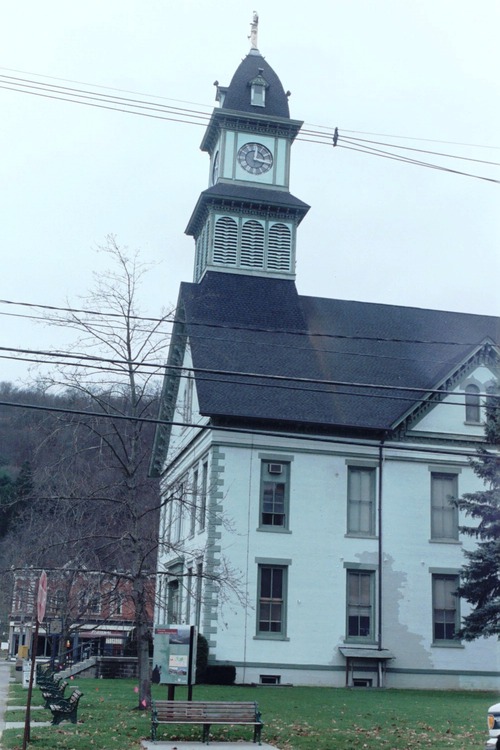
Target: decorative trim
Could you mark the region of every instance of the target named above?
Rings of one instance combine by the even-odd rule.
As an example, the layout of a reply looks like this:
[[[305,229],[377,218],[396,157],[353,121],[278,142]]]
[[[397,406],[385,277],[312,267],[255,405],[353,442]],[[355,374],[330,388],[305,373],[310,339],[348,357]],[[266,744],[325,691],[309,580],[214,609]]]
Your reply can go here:
[[[405,441],[408,433],[412,428],[418,422],[437,405],[447,398],[453,390],[469,377],[471,372],[477,367],[484,365],[490,367],[498,367],[500,360],[499,354],[491,342],[487,341],[482,345],[437,387],[444,393],[432,393],[427,400],[416,407],[407,415],[405,419],[395,426],[393,438]],[[443,436],[443,440],[449,440],[448,436]]]
[[[163,468],[163,463],[167,455],[175,413],[175,409],[178,397],[180,380],[182,375],[182,365],[186,349],[187,337],[185,322],[177,320],[174,325],[168,361],[166,366],[160,403],[159,420],[155,435],[149,472],[151,477],[157,478],[161,476]]]

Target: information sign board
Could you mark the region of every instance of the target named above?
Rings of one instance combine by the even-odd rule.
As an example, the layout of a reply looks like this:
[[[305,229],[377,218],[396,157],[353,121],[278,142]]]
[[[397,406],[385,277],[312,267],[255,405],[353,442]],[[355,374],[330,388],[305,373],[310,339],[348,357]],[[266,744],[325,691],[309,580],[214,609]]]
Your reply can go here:
[[[154,629],[153,681],[162,684],[192,685],[195,681],[196,649],[196,627],[188,625],[166,624],[155,624]]]

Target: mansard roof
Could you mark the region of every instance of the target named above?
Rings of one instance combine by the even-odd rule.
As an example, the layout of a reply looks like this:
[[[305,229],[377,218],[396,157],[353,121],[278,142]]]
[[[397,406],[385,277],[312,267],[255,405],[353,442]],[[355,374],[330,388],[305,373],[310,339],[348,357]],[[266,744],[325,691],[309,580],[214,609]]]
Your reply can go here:
[[[220,421],[248,421],[300,430],[306,425],[317,429],[374,432],[385,432],[393,428],[424,395],[442,381],[484,342],[500,341],[500,320],[494,317],[298,295],[294,281],[288,280],[208,272],[199,284],[185,283],[181,285],[178,315],[190,344],[201,414]]]
[[[252,49],[248,55],[243,59],[234,74],[230,84],[226,91],[222,108],[244,112],[251,112],[276,117],[290,118],[288,99],[280,80],[272,68],[258,50]],[[265,107],[261,108],[251,104],[250,97],[250,82],[260,74],[267,82]]]

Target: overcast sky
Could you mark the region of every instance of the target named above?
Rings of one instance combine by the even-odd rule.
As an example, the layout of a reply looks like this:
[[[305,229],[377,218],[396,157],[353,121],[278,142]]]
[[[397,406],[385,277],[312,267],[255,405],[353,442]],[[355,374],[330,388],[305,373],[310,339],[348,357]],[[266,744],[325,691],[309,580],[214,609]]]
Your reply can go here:
[[[256,5],[234,0],[86,0],[80,3],[65,0],[3,0],[0,21],[0,87],[8,76],[145,100],[207,113],[215,106],[213,81],[226,85],[250,47],[248,36],[254,7],[259,13],[259,48],[290,92],[291,116],[315,127],[339,128],[340,137],[364,138],[390,145],[378,147],[394,152],[397,145],[450,154],[461,159],[408,151],[398,152],[456,170],[500,180],[500,167],[468,159],[500,163],[499,43],[500,5],[497,0],[327,0],[262,0]],[[159,264],[144,288],[143,312],[153,316],[175,303],[180,281],[192,281],[194,241],[183,233],[200,192],[208,186],[208,156],[198,150],[205,127],[74,104],[0,88],[1,198],[0,205],[1,299],[53,305],[78,304],[104,262],[94,249],[112,233],[120,245],[141,251],[142,260]],[[292,151],[291,192],[312,206],[298,235],[297,287],[302,294],[496,315],[499,311],[500,184],[297,139]],[[41,348],[65,346],[53,331],[5,314],[25,311],[0,303],[0,347]],[[1,360],[0,381],[24,377],[28,367]]]

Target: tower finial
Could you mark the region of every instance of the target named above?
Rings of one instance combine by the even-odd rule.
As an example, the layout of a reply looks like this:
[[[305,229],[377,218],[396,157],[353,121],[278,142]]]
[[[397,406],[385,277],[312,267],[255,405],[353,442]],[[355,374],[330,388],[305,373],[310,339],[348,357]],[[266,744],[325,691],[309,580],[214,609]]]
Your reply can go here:
[[[251,41],[251,49],[258,49],[258,21],[259,19],[257,11],[253,11],[253,18],[251,24],[251,31],[249,37],[248,37]]]

